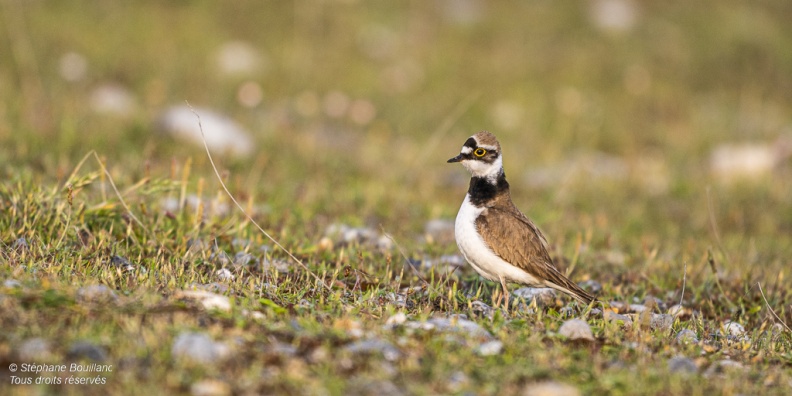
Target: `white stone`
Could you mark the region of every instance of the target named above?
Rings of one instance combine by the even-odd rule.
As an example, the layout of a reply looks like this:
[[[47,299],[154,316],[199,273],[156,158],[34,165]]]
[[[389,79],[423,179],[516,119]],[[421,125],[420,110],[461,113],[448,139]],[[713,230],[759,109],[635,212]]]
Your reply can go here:
[[[158,118],[158,126],[165,133],[170,135],[175,139],[189,143],[199,148],[204,147],[198,115],[203,131],[203,135],[210,150],[217,154],[227,153],[241,157],[249,157],[255,150],[255,146],[250,134],[231,118],[209,109],[196,107],[192,109],[185,105],[170,107]]]
[[[593,333],[588,323],[580,319],[570,319],[563,323],[559,330],[559,334],[571,340],[579,340],[594,341]]]

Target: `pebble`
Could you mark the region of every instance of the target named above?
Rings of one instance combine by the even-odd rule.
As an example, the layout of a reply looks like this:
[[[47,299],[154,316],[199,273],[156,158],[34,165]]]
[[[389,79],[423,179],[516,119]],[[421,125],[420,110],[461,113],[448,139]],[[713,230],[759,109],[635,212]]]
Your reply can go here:
[[[135,97],[130,93],[128,89],[116,83],[107,83],[99,86],[92,91],[89,98],[89,106],[95,113],[120,117],[128,117],[133,115],[137,110],[137,103]]]
[[[233,281],[235,278],[234,274],[229,270],[225,268],[221,268],[215,272],[215,274],[220,280],[225,281]]]
[[[744,370],[744,366],[740,363],[735,361],[729,360],[721,360],[714,363],[704,372],[704,376],[708,377],[725,375],[726,374],[733,371],[739,371]]]
[[[425,322],[432,325],[436,329],[440,331],[451,331],[465,333],[476,337],[493,338],[491,333],[476,323],[465,318],[460,315],[452,315],[448,318],[442,317],[434,317]]]
[[[219,72],[228,77],[251,77],[265,69],[267,65],[267,58],[253,45],[244,41],[232,40],[224,43],[217,49],[214,55],[216,64]]]
[[[87,303],[104,303],[116,301],[117,297],[113,290],[104,285],[90,285],[79,288],[77,292],[77,299],[82,302]]]
[[[495,311],[492,307],[481,301],[476,300],[470,303],[471,309],[474,313],[480,314],[486,317],[491,318]]]
[[[741,336],[745,334],[745,328],[739,323],[728,320],[723,323],[723,329],[726,331],[727,335],[736,336]]]
[[[211,337],[203,333],[185,332],[178,335],[174,341],[172,347],[172,354],[175,358],[202,364],[209,364],[214,363],[226,358],[230,353],[230,349],[222,343],[213,341]]]
[[[632,312],[637,313],[641,313],[647,310],[647,308],[645,305],[641,304],[630,304],[629,307],[629,311]]]
[[[289,273],[291,269],[291,264],[287,261],[279,259],[271,259],[265,258],[260,262],[261,272],[267,272],[274,268],[277,272],[282,273]]]
[[[504,344],[498,340],[493,340],[484,343],[475,348],[475,353],[481,356],[491,356],[500,354],[502,352]]]
[[[759,180],[771,174],[779,161],[778,151],[773,145],[765,143],[726,143],[718,146],[712,151],[710,158],[710,168],[713,175],[722,183],[728,184],[740,181],[752,181]]]
[[[401,356],[401,352],[389,342],[381,339],[368,339],[364,340],[359,340],[345,346],[343,350],[356,354],[364,354],[381,353],[384,358],[389,361],[395,361]]]
[[[27,240],[23,237],[17,239],[13,242],[12,247],[15,250],[27,250],[29,247]]]
[[[391,329],[397,326],[404,324],[407,320],[407,316],[405,313],[401,312],[397,312],[397,313],[387,319],[385,324],[386,328]]]
[[[24,286],[19,281],[12,279],[8,279],[3,282],[3,287],[10,289],[21,288]]]
[[[650,321],[650,328],[654,330],[670,330],[674,322],[674,318],[672,315],[664,314],[652,314]]]
[[[579,340],[594,341],[592,331],[588,323],[580,319],[572,319],[565,321],[559,329],[559,334],[571,340]]]
[[[581,392],[575,387],[571,385],[552,381],[547,381],[543,382],[535,383],[525,385],[522,394],[524,396],[580,396]]]
[[[51,342],[43,338],[37,338],[39,337],[25,340],[20,345],[17,351],[20,360],[28,362],[42,362],[50,360],[52,357],[52,346]]]
[[[630,316],[618,314],[608,310],[604,312],[603,316],[606,322],[617,323],[622,322],[621,326],[627,329],[631,328],[633,324],[633,320]]]
[[[673,317],[683,316],[686,314],[686,310],[685,310],[684,306],[677,304],[670,307],[667,312],[670,315],[675,316]]]
[[[696,363],[692,360],[686,357],[681,356],[677,356],[668,360],[667,365],[669,371],[673,373],[697,373],[698,369]]]
[[[254,266],[259,264],[259,260],[253,255],[249,253],[243,252],[239,252],[235,254],[233,261],[234,266],[241,267],[249,266],[254,264]]]
[[[204,143],[198,123],[199,116],[206,144],[212,152],[217,154],[226,153],[239,157],[248,157],[254,153],[255,145],[250,133],[229,117],[209,109],[203,108],[194,108],[195,112],[189,107],[185,105],[180,105],[169,108],[158,117],[157,128],[177,140],[192,144],[203,151]]]
[[[699,341],[695,332],[691,330],[687,329],[683,329],[677,333],[675,340],[676,344],[683,345],[695,344],[699,342]]]
[[[464,372],[460,371],[456,371],[449,377],[447,386],[451,392],[456,393],[461,390],[470,383],[470,379]]]
[[[598,282],[594,280],[587,280],[583,282],[580,282],[578,285],[582,288],[595,295],[602,291],[602,285]]]
[[[202,290],[183,290],[176,293],[174,297],[178,299],[183,299],[195,301],[201,304],[204,309],[209,310],[229,311],[233,308],[230,299],[226,296],[217,294]]]
[[[89,341],[77,341],[71,345],[67,353],[67,358],[73,360],[77,360],[85,358],[97,362],[104,362],[108,358],[106,349]]]
[[[525,300],[530,305],[535,299],[538,306],[541,307],[554,305],[556,297],[556,290],[549,288],[542,288],[524,287],[516,290],[512,291],[512,295]]]
[[[227,383],[219,380],[211,379],[205,379],[194,383],[191,385],[190,390],[191,395],[196,396],[224,396],[232,394],[231,386]]]

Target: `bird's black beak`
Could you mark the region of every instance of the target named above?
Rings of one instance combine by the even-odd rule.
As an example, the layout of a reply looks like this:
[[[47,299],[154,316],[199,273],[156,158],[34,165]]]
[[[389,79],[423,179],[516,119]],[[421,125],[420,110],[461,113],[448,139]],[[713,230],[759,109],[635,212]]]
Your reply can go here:
[[[448,160],[447,159],[447,163],[452,163],[464,161],[462,160],[464,159],[461,153],[460,155],[459,155]]]

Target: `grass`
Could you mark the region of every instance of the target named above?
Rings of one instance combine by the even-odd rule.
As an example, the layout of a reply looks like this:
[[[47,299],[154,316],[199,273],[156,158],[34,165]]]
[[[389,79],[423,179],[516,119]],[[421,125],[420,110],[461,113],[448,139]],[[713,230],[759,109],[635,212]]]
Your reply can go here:
[[[585,394],[787,394],[792,386],[792,336],[777,324],[792,324],[792,295],[787,282],[792,254],[792,169],[788,160],[761,177],[724,185],[709,170],[709,153],[724,142],[773,142],[788,135],[792,117],[789,5],[784,1],[639,4],[634,28],[622,33],[598,29],[589,18],[589,4],[481,5],[472,21],[453,13],[449,2],[373,5],[350,2],[248,4],[182,3],[89,6],[71,0],[50,4],[6,1],[0,4],[0,72],[0,276],[0,393],[190,393],[197,382],[216,380],[223,393],[392,394],[518,394],[544,380],[571,384]],[[667,330],[652,329],[639,314],[630,328],[567,307],[566,297],[543,307],[484,315],[473,302],[489,303],[499,286],[483,281],[467,266],[448,275],[445,267],[409,269],[406,260],[436,260],[458,252],[452,238],[426,238],[424,226],[430,219],[453,219],[467,187],[464,170],[445,164],[471,133],[487,128],[500,137],[515,201],[544,230],[557,260],[576,281],[597,280],[607,309],[658,298],[657,314],[682,301],[687,311]],[[183,102],[220,109],[253,132],[258,149],[252,159],[214,155],[223,180],[251,217],[309,268],[297,266],[230,203],[202,150],[157,133],[153,122],[160,110]],[[114,369],[103,386],[11,385],[9,364],[20,364],[20,345],[37,337],[52,345],[35,363],[93,362],[71,351],[83,339],[103,350]],[[503,342],[502,353],[483,357],[476,349],[486,337],[385,324],[400,312],[412,323],[462,313]],[[214,67],[214,50],[228,40],[245,40],[262,52],[268,66],[241,77],[225,77]],[[230,356],[205,365],[178,358],[171,347],[182,332],[201,332],[230,349]],[[125,118],[94,112],[89,102],[92,90],[106,81],[122,85],[136,98],[137,110]],[[323,99],[334,90],[375,105],[376,118],[363,124],[324,112]],[[383,250],[367,242],[324,241],[327,228],[341,223],[389,234],[398,245]],[[58,76],[58,61],[71,50],[89,61],[84,79],[70,83]],[[557,334],[561,323],[582,316],[593,329],[594,342],[570,341]],[[231,310],[209,310],[182,291],[205,288],[230,299]],[[245,80],[257,82],[265,93],[261,104],[251,109],[236,102],[237,89]],[[399,354],[353,352],[352,344],[371,339],[389,342]],[[671,372],[668,362],[679,355],[691,359],[698,367],[691,373]],[[263,265],[234,266],[219,257],[249,253]],[[722,337],[729,319],[745,326],[745,337]],[[673,340],[685,328],[694,331],[700,342],[684,346]],[[116,297],[85,295],[92,285],[105,285]],[[739,362],[741,368],[721,368],[723,360]],[[217,275],[223,267],[232,272],[233,280]],[[569,162],[593,171],[569,171]]]

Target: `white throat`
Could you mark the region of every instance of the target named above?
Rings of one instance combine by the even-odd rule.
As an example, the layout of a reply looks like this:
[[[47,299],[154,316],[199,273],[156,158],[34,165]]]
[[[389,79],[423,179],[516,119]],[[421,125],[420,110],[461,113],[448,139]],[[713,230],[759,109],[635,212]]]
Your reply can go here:
[[[503,164],[501,155],[499,155],[495,161],[491,163],[487,163],[482,161],[470,160],[462,161],[462,165],[469,171],[470,171],[473,177],[485,178],[491,181],[495,181],[502,172]]]

